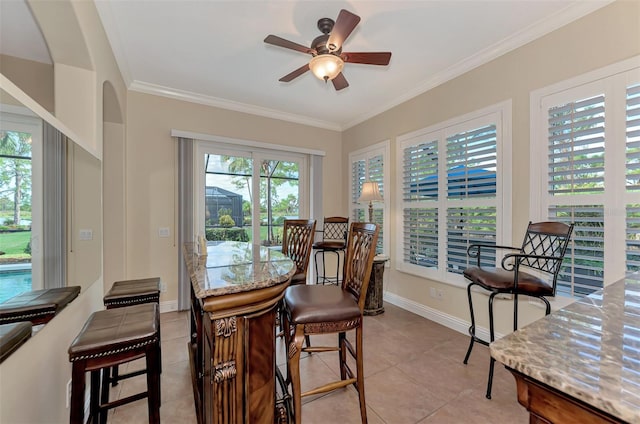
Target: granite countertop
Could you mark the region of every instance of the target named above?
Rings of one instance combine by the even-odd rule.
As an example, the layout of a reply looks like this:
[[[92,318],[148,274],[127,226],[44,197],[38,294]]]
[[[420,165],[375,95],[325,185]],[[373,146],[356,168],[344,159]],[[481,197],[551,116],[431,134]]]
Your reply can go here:
[[[292,260],[278,250],[242,242],[222,242],[207,247],[207,255],[197,255],[195,243],[185,243],[183,247],[183,253],[187,268],[194,290],[195,296],[202,299],[211,296],[217,296],[236,293],[270,287],[288,281],[295,271],[295,266]]]
[[[494,342],[489,346],[492,357],[506,366],[622,420],[640,424],[640,273],[635,273],[605,288]]]

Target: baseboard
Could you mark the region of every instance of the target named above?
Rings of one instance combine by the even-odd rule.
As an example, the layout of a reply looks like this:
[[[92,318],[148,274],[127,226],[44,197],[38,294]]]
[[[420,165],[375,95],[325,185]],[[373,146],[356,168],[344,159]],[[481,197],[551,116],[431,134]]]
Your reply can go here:
[[[467,335],[470,323],[457,317],[444,313],[441,311],[421,304],[393,293],[388,292],[384,292],[383,299],[389,303],[442,325],[460,333]],[[482,327],[476,327],[476,335],[484,340],[489,340],[489,329]],[[504,335],[496,332],[495,337],[497,341]]]
[[[172,300],[174,301],[170,301],[160,302],[159,307],[160,309],[160,313],[172,312],[178,310],[178,301],[176,300]]]

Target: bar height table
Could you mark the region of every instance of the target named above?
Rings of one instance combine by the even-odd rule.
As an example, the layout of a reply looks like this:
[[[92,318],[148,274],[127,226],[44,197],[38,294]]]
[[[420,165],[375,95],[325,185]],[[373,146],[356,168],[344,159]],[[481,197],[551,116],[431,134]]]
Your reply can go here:
[[[261,246],[238,242],[221,242],[207,248],[207,255],[197,255],[195,243],[184,243],[183,255],[191,281],[191,337],[188,343],[196,411],[199,423],[227,423],[273,424],[276,415],[275,340],[276,308],[295,270],[294,262],[278,251]]]

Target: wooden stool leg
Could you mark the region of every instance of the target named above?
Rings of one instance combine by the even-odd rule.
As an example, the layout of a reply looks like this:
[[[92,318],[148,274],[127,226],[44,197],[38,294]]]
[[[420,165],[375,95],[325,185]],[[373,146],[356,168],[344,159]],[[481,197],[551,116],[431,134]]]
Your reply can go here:
[[[91,374],[90,381],[90,414],[91,422],[99,422],[100,413],[99,409],[100,387],[100,370],[94,370],[89,374]]]
[[[72,386],[70,406],[70,424],[84,424],[84,406],[85,378],[85,361],[73,361],[72,370]]]
[[[147,347],[146,351],[147,383],[149,424],[155,424],[160,422],[160,374],[158,357],[159,351],[159,344],[152,344]]]
[[[363,337],[362,333],[363,327],[362,328],[362,321],[356,329],[356,351],[357,381],[357,388],[359,396],[360,407],[361,417],[362,424],[367,424],[367,417],[365,397],[364,383],[363,360]]]
[[[295,424],[301,424],[301,393],[300,370],[300,359],[304,337],[304,325],[296,325],[295,335],[293,341],[295,345],[295,350],[289,360],[289,370],[290,374],[289,378],[291,382],[294,405]]]
[[[101,405],[105,405],[105,404],[109,403],[110,379],[111,367],[107,367],[102,369],[101,394],[101,402],[100,400]],[[108,412],[108,410],[106,410],[100,414],[100,424],[106,424]]]

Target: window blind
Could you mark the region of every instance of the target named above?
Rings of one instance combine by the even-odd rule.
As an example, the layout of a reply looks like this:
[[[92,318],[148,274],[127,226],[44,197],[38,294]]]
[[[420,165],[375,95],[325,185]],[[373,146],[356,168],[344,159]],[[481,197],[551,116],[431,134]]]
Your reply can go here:
[[[627,87],[626,94],[626,165],[626,187],[628,191],[640,192],[640,84]]]

